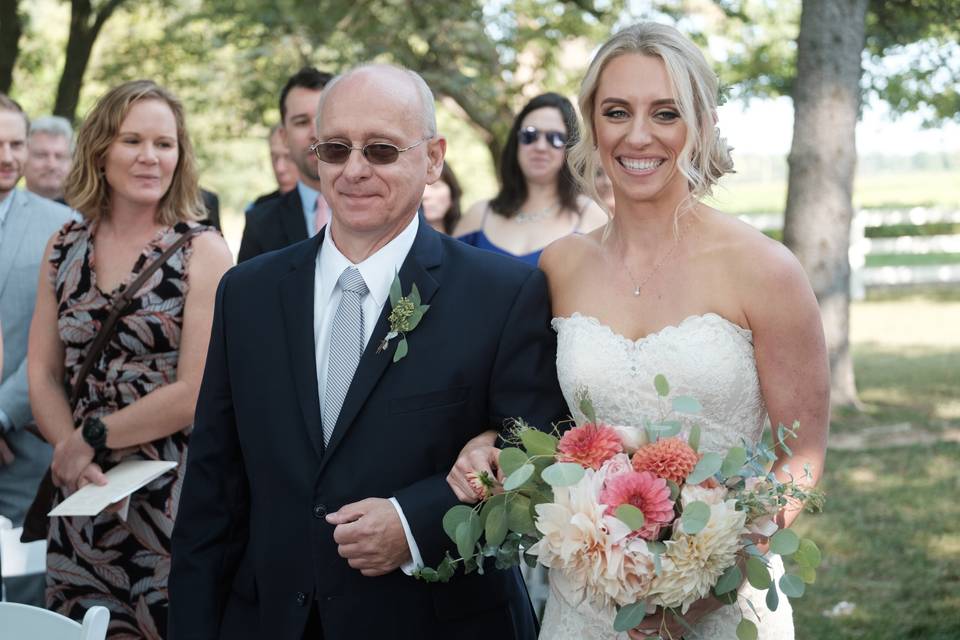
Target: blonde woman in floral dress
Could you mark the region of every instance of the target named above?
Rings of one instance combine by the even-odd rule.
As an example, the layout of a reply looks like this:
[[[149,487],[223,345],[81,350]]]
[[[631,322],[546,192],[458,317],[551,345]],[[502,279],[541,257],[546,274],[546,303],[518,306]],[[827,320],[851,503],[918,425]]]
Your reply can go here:
[[[48,244],[30,336],[29,371],[31,405],[42,434],[55,446],[51,475],[58,488],[55,503],[87,482],[104,483],[104,471],[125,459],[172,460],[180,465],[132,495],[125,519],[112,508],[94,517],[52,517],[48,536],[47,607],[78,620],[91,605],[104,605],[111,611],[109,638],[164,638],[165,634],[171,533],[176,514],[190,430],[210,331],[216,285],[233,260],[221,236],[211,228],[199,229],[139,290],[89,374],[82,380],[78,402],[71,408],[65,390],[75,384],[82,363],[114,299],[151,263],[204,216],[193,157],[180,103],[164,89],[149,81],[133,81],[114,88],[101,98],[79,130],[76,159],[67,182],[67,200],[85,219],[67,224]],[[90,443],[82,427],[100,421],[105,428],[106,441]]]
[[[644,22],[617,33],[598,51],[583,81],[579,100],[586,127],[570,158],[587,194],[596,198],[597,159],[612,182],[615,204],[609,224],[593,233],[561,239],[546,249],[539,264],[548,276],[558,341],[557,371],[564,394],[572,408],[577,387],[589,388],[599,421],[614,425],[640,425],[660,414],[653,376],[664,373],[674,393],[696,397],[702,405],[700,450],[723,452],[743,441],[758,442],[767,416],[772,424],[800,422],[799,438],[791,442],[793,458],[781,450],[773,469],[781,478],[808,465],[814,483],[822,474],[829,418],[829,372],[818,304],[800,264],[785,247],[732,217],[702,204],[701,199],[732,165],[727,146],[716,128],[717,79],[696,46],[672,27]],[[630,638],[682,637],[688,640],[734,640],[741,615],[757,623],[762,640],[791,640],[794,636],[792,613],[784,596],[775,612],[767,609],[762,593],[744,583],[739,592],[739,611],[708,595],[695,602],[684,617],[691,630],[658,611],[628,633]],[[613,609],[599,609],[582,597],[584,578],[555,565],[540,637],[555,640],[622,638],[612,630]],[[486,441],[471,441],[447,479],[461,499],[471,499],[466,473],[496,460]],[[690,566],[713,573],[711,550],[706,543]],[[787,508],[776,516],[781,527],[790,526],[798,511]],[[774,579],[783,574],[782,564],[777,557],[770,563]],[[688,584],[659,585],[663,590],[682,589]],[[703,577],[694,570],[688,577],[694,582]]]

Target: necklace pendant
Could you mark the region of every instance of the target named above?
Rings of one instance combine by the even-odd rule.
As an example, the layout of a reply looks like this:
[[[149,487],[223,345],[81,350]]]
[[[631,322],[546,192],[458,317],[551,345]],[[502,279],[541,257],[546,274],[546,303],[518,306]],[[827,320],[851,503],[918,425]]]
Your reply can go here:
[[[640,296],[641,292],[641,289],[638,285],[633,292],[633,295],[636,296]]]

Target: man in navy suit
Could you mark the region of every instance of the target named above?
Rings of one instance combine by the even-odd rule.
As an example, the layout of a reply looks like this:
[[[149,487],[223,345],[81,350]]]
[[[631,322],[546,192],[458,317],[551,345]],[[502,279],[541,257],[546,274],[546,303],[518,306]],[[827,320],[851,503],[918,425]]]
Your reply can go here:
[[[453,546],[441,527],[443,514],[458,501],[444,478],[467,441],[515,416],[547,429],[567,412],[557,382],[547,286],[542,272],[515,260],[469,247],[433,231],[417,213],[423,188],[440,177],[447,142],[437,133],[431,92],[421,77],[407,70],[378,65],[362,67],[330,82],[321,99],[318,118],[319,171],[333,221],[319,236],[237,266],[222,279],[173,542],[169,638],[175,640],[224,638],[329,639],[396,637],[450,639],[535,638],[537,626],[521,576],[517,569],[460,575],[446,584],[427,584],[408,575],[417,565],[436,566]],[[386,340],[391,329],[389,291],[396,274],[405,295],[416,285],[423,305],[430,305],[419,324],[405,334],[406,356],[393,361],[403,335]]]
[[[304,67],[288,79],[280,94],[281,136],[299,173],[295,189],[253,207],[246,215],[244,230],[238,255],[239,263],[266,252],[280,249],[315,235],[328,219],[328,210],[325,202],[318,200],[320,185],[317,158],[309,147],[316,139],[315,119],[320,96],[331,75],[311,67]]]

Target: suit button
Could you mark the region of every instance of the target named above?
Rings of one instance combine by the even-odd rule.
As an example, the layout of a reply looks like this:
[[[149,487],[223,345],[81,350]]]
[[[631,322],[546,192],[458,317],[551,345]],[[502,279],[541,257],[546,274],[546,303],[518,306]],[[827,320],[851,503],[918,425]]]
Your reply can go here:
[[[327,514],[327,510],[325,504],[318,504],[313,507],[313,514],[315,518],[320,519],[324,518]]]
[[[298,606],[305,606],[307,599],[307,595],[303,592],[298,592],[296,595],[296,601]]]

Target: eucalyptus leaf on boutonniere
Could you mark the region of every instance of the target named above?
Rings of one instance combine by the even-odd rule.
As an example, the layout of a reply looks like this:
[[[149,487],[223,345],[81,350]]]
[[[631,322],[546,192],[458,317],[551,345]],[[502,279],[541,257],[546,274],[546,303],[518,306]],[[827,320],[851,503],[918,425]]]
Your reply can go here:
[[[391,310],[388,318],[390,329],[379,345],[377,354],[387,349],[389,341],[399,336],[400,340],[393,356],[393,362],[397,362],[407,355],[408,349],[406,334],[416,328],[429,308],[429,305],[422,305],[419,291],[415,283],[412,286],[409,295],[403,297],[398,273],[391,284],[389,295]]]

